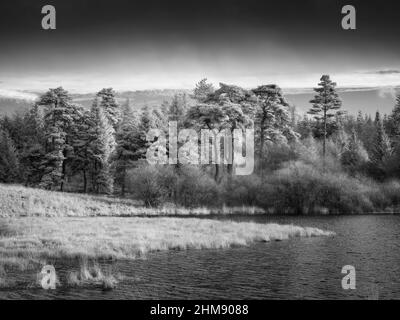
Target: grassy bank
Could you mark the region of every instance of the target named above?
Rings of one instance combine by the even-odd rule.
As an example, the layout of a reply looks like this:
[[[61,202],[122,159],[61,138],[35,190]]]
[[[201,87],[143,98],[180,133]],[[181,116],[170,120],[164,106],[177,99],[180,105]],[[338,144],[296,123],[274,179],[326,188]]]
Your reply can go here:
[[[173,218],[45,218],[25,217],[27,218],[0,218],[0,269],[14,268],[24,270],[38,264],[43,264],[56,259],[79,259],[83,260],[92,259],[134,259],[150,252],[165,250],[177,250],[215,248],[228,248],[234,246],[243,246],[260,241],[282,240],[297,237],[328,236],[333,233],[315,228],[305,228],[291,225],[263,224],[209,220],[193,218],[183,219]]]
[[[33,270],[37,273],[43,265],[65,260],[76,261],[81,271],[69,273],[67,282],[72,285],[78,285],[90,282],[100,283],[107,288],[112,287],[116,280],[112,275],[104,275],[95,263],[102,259],[118,260],[139,258],[150,252],[165,250],[218,249],[249,245],[256,242],[266,242],[276,240],[283,240],[295,237],[329,236],[331,232],[313,228],[307,228],[290,225],[262,224],[243,222],[222,221],[193,218],[182,219],[177,217],[131,217],[137,215],[212,214],[210,209],[182,210],[162,208],[156,210],[139,206],[136,202],[129,200],[45,191],[17,186],[0,185],[0,286],[7,286],[7,273],[11,270]],[[258,213],[257,209],[241,208],[223,208],[221,213],[231,214],[241,209],[248,213]],[[91,261],[92,267],[88,268],[87,261]]]
[[[190,209],[163,208],[155,209],[140,207],[135,201],[115,198],[53,192],[16,186],[0,185],[0,266],[11,266],[26,270],[33,261],[39,263],[47,259],[81,258],[88,259],[110,258],[115,259],[132,259],[152,251],[175,249],[227,248],[236,245],[246,245],[258,241],[282,240],[293,237],[329,235],[330,233],[318,229],[270,224],[241,223],[191,218],[184,219],[155,217],[151,218],[138,217],[124,218],[118,216],[178,214],[209,214],[214,212],[208,209]],[[255,208],[222,208],[222,213],[233,213],[241,209],[249,213],[257,213]]]
[[[185,208],[165,205],[155,208],[144,207],[140,202],[134,200],[92,195],[56,192],[24,187],[17,185],[10,185],[0,184],[0,217],[27,217],[31,216],[50,217],[64,217],[69,216],[73,217],[116,216],[160,216],[183,215],[235,214],[245,213],[248,214],[262,214],[265,210],[252,206],[218,207]]]

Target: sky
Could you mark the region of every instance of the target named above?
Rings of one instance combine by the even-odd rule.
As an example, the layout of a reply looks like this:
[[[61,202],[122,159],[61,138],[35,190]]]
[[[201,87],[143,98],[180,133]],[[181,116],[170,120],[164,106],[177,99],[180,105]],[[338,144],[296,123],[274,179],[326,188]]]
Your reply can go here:
[[[74,0],[65,1],[55,0],[2,0],[0,4],[0,92],[23,91],[41,91],[61,85],[71,92],[93,92],[105,87],[112,87],[118,90],[173,89],[190,89],[203,77],[216,84],[222,82],[251,88],[261,84],[275,83],[284,88],[301,88],[315,86],[322,74],[329,74],[341,87],[395,86],[400,84],[400,35],[399,1],[386,0],[382,1],[353,0],[349,1],[325,0],[270,1],[266,0],[185,0],[104,1]],[[346,4],[352,4],[356,9],[356,30],[343,30],[341,26],[341,8]],[[49,3],[56,8],[56,30],[42,30],[41,25],[42,16],[41,8]]]

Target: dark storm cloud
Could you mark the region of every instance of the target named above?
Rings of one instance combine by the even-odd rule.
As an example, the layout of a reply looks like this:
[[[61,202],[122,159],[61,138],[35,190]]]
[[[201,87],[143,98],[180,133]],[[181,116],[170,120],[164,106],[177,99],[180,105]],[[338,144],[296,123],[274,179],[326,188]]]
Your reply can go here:
[[[163,0],[130,1],[48,0],[13,1],[2,0],[0,4],[0,77],[30,78],[37,83],[64,80],[77,84],[85,79],[85,86],[89,85],[88,81],[118,80],[135,76],[136,84],[153,84],[157,86],[184,86],[199,77],[206,76],[224,81],[237,81],[243,83],[255,81],[271,81],[265,77],[277,75],[275,81],[281,81],[280,75],[285,74],[287,79],[325,72],[345,72],[355,70],[378,70],[397,68],[400,51],[398,37],[400,30],[398,1],[350,1],[357,9],[357,31],[344,31],[341,27],[341,9],[348,1],[324,0],[283,1],[241,0],[205,0],[201,1]],[[41,7],[47,4],[55,5],[57,12],[57,30],[47,31],[41,29]],[[183,79],[175,84],[176,79]]]
[[[144,31],[149,32],[156,31],[160,34],[173,31],[181,35],[188,34],[208,33],[210,36],[242,27],[261,31],[272,28],[284,31],[288,30],[300,32],[306,30],[315,34],[332,33],[341,32],[339,21],[341,17],[340,8],[349,2],[329,0],[324,1],[308,0],[299,1],[221,0],[186,1],[178,0],[168,0],[125,1],[119,0],[108,1],[100,0],[79,0],[62,1],[58,0],[48,1],[37,0],[25,1],[20,0],[14,1],[6,0],[1,2],[0,7],[2,15],[0,23],[2,35],[23,32],[31,35],[40,32],[40,8],[47,3],[56,6],[58,17],[58,28],[57,33],[65,35],[73,35],[78,31],[93,31],[98,30],[119,33],[139,34]],[[399,6],[396,1],[359,1],[351,1],[357,10],[359,27],[367,31],[395,31],[399,29],[397,10]]]
[[[342,42],[374,41],[373,37],[380,33],[380,37],[385,38],[399,30],[397,1],[351,1],[357,8],[358,28],[356,32],[345,34],[340,26],[341,8],[348,1],[313,1],[305,0],[301,1],[219,0],[188,1],[176,0],[168,0],[125,1],[119,0],[107,1],[101,0],[94,1],[82,0],[62,1],[58,0],[48,1],[35,0],[27,1],[16,1],[4,0],[0,5],[2,16],[0,20],[0,35],[13,43],[22,39],[35,40],[46,46],[52,46],[49,41],[56,37],[60,40],[74,40],[81,35],[92,36],[94,41],[129,40],[154,39],[160,40],[165,36],[191,42],[206,41],[213,43],[221,41],[226,37],[240,42],[246,38],[255,38],[273,34],[298,43],[311,44],[326,43],[327,35],[333,43],[341,37]],[[40,27],[41,15],[40,10],[44,4],[53,4],[57,10],[57,31],[44,34]]]

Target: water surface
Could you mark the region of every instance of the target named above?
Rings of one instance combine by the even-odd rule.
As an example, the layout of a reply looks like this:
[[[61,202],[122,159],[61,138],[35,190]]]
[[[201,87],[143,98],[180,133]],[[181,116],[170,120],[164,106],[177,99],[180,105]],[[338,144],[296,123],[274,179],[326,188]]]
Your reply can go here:
[[[26,278],[33,275],[12,274],[19,281],[15,288],[0,290],[0,299],[13,299],[17,298],[30,299],[212,299],[384,299],[400,299],[400,216],[349,216],[297,217],[268,217],[264,216],[250,217],[238,216],[223,219],[264,223],[274,222],[316,227],[337,232],[335,237],[299,238],[268,243],[258,243],[250,246],[219,250],[197,250],[158,252],[147,255],[146,259],[131,261],[120,261],[113,265],[103,265],[103,268],[112,268],[114,272],[119,272],[124,278],[115,290],[106,292],[98,287],[72,288],[60,287],[55,290],[32,289],[27,287]],[[344,265],[353,265],[356,269],[356,290],[343,290],[341,286],[341,270]],[[72,267],[61,263],[55,266],[61,278]]]

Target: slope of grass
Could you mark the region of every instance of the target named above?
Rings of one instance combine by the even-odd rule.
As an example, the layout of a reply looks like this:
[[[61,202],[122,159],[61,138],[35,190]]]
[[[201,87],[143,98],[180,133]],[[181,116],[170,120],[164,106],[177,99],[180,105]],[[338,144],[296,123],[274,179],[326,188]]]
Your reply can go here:
[[[63,193],[23,187],[16,185],[8,185],[0,184],[0,217],[26,217],[33,216],[46,217],[65,217],[69,216],[73,217],[104,216],[142,216],[177,215],[196,215],[219,214],[233,214],[237,213],[256,214],[264,213],[264,210],[256,207],[249,207],[245,206],[241,207],[203,208],[183,208],[172,206],[165,206],[158,208],[148,208],[143,206],[138,202],[134,200],[83,194]]]
[[[210,249],[221,249],[236,246],[245,246],[253,243],[287,239],[296,237],[328,236],[334,233],[314,228],[305,228],[291,225],[263,224],[191,218],[163,217],[117,217],[121,216],[177,214],[210,214],[210,209],[197,209],[198,211],[183,210],[178,213],[173,207],[170,212],[164,208],[157,210],[138,207],[134,201],[84,195],[59,193],[21,187],[0,185],[0,287],[7,286],[10,280],[7,276],[8,270],[40,270],[41,266],[60,260],[73,260],[81,264],[80,272],[70,272],[66,283],[73,286],[91,283],[101,284],[104,290],[112,289],[118,281],[114,276],[102,273],[98,268],[91,271],[85,266],[85,261],[97,262],[102,259],[134,259],[150,252],[165,250]],[[222,208],[223,213],[235,213],[235,208]],[[250,208],[238,208],[246,211]]]

